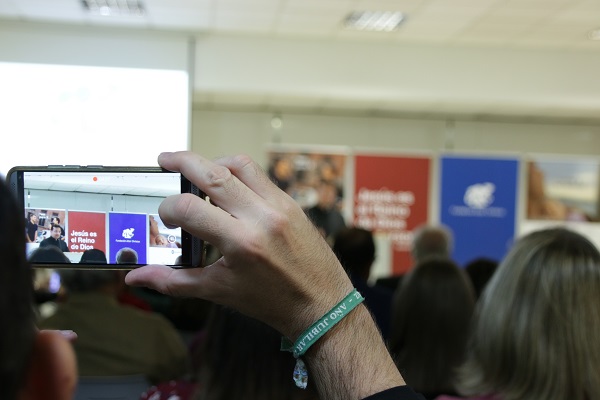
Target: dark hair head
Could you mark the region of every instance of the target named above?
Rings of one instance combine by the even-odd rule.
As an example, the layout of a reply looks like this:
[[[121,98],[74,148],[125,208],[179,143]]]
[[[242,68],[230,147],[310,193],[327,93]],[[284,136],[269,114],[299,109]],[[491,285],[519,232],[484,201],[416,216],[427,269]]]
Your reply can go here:
[[[64,269],[59,271],[62,283],[69,292],[83,293],[96,290],[108,284],[118,282],[119,278],[119,271],[113,270],[88,270],[68,269]]]
[[[59,264],[70,263],[69,259],[58,247],[54,246],[48,246],[44,247],[39,247],[32,251],[29,256],[29,261],[32,263],[42,263]]]
[[[465,267],[465,271],[471,280],[475,291],[476,298],[479,298],[483,290],[493,275],[497,268],[498,262],[494,260],[486,258],[477,258],[468,263]]]
[[[12,400],[17,398],[17,393],[24,383],[25,375],[33,344],[35,332],[33,306],[33,290],[32,271],[26,260],[25,245],[25,226],[22,217],[24,210],[20,209],[15,199],[2,179],[0,179],[0,219],[3,227],[0,231],[0,253],[2,257],[0,272],[0,334],[0,398]]]
[[[389,340],[391,352],[406,382],[418,391],[431,393],[440,392],[450,393],[454,391],[453,384],[454,370],[463,360],[463,355],[467,341],[470,322],[475,306],[475,299],[472,286],[466,274],[452,260],[430,258],[413,268],[403,280],[394,299],[391,336]]]
[[[281,336],[276,330],[261,322],[224,307],[215,304],[210,312],[206,327],[206,336],[198,354],[200,366],[200,392],[198,398],[205,400],[224,399],[268,400],[291,399],[298,400],[316,398],[310,384],[306,391],[295,387],[292,378],[295,361],[290,353],[279,351]],[[234,353],[235,357],[223,356]]]
[[[341,230],[334,238],[333,250],[342,265],[350,275],[360,279],[368,280],[370,269],[372,264],[375,259],[375,245],[372,232],[363,228],[353,227],[349,227]]]
[[[103,251],[93,248],[95,249],[89,249],[84,251],[79,262],[81,264],[107,264],[107,259],[105,254]]]

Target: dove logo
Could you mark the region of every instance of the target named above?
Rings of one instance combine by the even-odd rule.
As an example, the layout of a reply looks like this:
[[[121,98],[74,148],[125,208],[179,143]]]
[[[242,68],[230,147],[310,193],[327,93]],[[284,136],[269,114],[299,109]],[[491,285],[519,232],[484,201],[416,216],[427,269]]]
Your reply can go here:
[[[494,199],[494,192],[496,188],[494,184],[489,182],[484,182],[486,183],[475,184],[468,187],[465,192],[463,200],[466,205],[474,209],[484,209],[488,207],[493,203]]]
[[[127,228],[129,229],[124,229],[122,233],[122,237],[126,239],[132,239],[134,236],[134,228]]]
[[[506,208],[502,207],[497,207],[491,206],[495,200],[494,194],[496,189],[496,185],[488,182],[469,185],[466,189],[463,196],[463,201],[465,205],[451,205],[449,208],[450,215],[457,217],[476,217],[499,218],[504,218],[507,214]]]

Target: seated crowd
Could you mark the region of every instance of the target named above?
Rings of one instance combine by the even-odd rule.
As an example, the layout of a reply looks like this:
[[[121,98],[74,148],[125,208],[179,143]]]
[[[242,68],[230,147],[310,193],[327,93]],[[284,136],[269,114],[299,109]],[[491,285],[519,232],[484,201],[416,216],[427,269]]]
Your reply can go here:
[[[211,290],[193,292],[189,280],[160,274],[166,270],[143,267],[126,278],[122,271],[65,269],[59,271],[63,288],[55,297],[34,295],[33,272],[25,259],[25,238],[12,233],[25,231],[25,224],[15,216],[22,214],[4,183],[0,181],[0,219],[5,227],[1,245],[6,266],[0,269],[0,317],[6,327],[0,334],[0,398],[10,400],[44,399],[69,400],[77,384],[75,376],[111,376],[143,374],[149,386],[139,399],[326,399],[335,398],[456,400],[461,399],[493,400],[564,399],[586,400],[600,398],[600,316],[600,252],[586,237],[565,228],[544,229],[519,238],[501,263],[480,259],[461,267],[452,260],[452,236],[446,228],[425,226],[416,232],[413,248],[414,265],[406,275],[370,282],[370,270],[377,254],[372,232],[356,227],[343,227],[329,244],[295,208],[292,223],[282,228],[313,239],[328,256],[326,264],[344,267],[345,277],[333,266],[322,275],[344,283],[346,279],[365,296],[365,304],[381,337],[372,348],[374,359],[365,361],[365,369],[382,361],[382,374],[389,377],[364,390],[362,379],[376,381],[372,377],[348,376],[339,360],[328,361],[324,354],[345,356],[344,352],[326,348],[346,328],[356,337],[373,335],[364,321],[351,326],[341,324],[316,342],[313,353],[307,353],[308,387],[300,390],[292,379],[302,367],[290,353],[280,351],[281,336],[298,336],[307,326],[292,329],[283,317],[286,301],[275,298],[265,299],[260,313],[252,305],[264,290],[277,294],[297,292],[288,298],[314,305],[302,297],[306,290],[293,285],[311,277],[291,268],[259,288],[243,281],[239,266],[284,265],[274,254],[266,260],[237,254],[218,239],[207,272],[183,271],[184,277],[250,288],[235,294],[233,299]],[[31,257],[57,258],[65,256],[53,246],[38,249]],[[33,307],[36,297],[56,304],[46,316]],[[82,261],[105,262],[104,253],[94,250],[82,257]],[[75,355],[60,338],[59,331],[74,331],[77,337],[69,337]],[[260,175],[252,190],[273,190]],[[323,381],[333,370],[341,374],[338,382]],[[405,384],[417,393],[398,394]],[[176,299],[195,297],[186,307]],[[388,356],[398,371],[388,372]],[[214,273],[230,274],[211,278]],[[236,259],[234,267],[226,261]]]

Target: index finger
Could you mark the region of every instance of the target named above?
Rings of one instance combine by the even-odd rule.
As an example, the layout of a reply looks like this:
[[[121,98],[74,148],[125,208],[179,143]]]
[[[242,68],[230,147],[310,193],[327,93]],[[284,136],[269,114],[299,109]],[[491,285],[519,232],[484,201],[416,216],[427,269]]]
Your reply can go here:
[[[226,167],[242,182],[260,196],[268,201],[279,197],[284,193],[269,177],[259,165],[247,155],[237,155],[235,156],[227,156],[216,159],[215,163]]]
[[[260,218],[261,214],[255,205],[264,203],[264,199],[238,179],[227,167],[216,164],[192,152],[184,151],[172,153],[162,153],[158,160],[160,165],[168,170],[180,172],[189,180],[195,184],[208,195],[213,203],[237,218],[243,217]]]

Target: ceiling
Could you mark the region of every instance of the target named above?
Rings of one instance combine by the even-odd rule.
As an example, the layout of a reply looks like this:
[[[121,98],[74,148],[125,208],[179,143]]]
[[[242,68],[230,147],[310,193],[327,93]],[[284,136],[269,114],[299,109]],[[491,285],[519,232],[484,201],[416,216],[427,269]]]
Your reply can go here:
[[[600,41],[589,40],[590,31],[600,28],[600,1],[596,0],[142,0],[146,13],[143,17],[123,16],[107,17],[92,15],[83,8],[81,0],[0,0],[0,19],[86,25],[135,27],[148,29],[184,31],[195,33],[217,32],[222,33],[250,33],[274,36],[304,36],[316,38],[330,38],[446,44],[464,44],[574,48],[600,48]],[[400,11],[406,13],[406,19],[396,32],[357,32],[344,29],[342,21],[351,11]],[[116,2],[125,0],[107,0]]]
[[[106,26],[159,31],[181,32],[194,35],[217,34],[230,34],[261,38],[309,38],[315,40],[396,44],[430,44],[438,46],[465,46],[576,51],[588,53],[600,48],[600,40],[590,40],[590,32],[600,28],[600,0],[141,0],[146,13],[142,16],[120,16],[106,17],[92,14],[85,9],[81,0],[0,0],[0,21],[5,20],[102,27]],[[203,108],[230,106],[236,109],[286,110],[353,113],[359,112],[384,115],[401,113],[425,117],[461,115],[479,119],[502,116],[532,118],[552,116],[560,119],[570,118],[587,122],[598,119],[597,107],[573,107],[549,109],[537,109],[514,102],[491,104],[477,103],[461,104],[455,101],[421,102],[391,101],[346,95],[331,99],[314,93],[309,96],[277,97],[264,91],[232,93],[206,90],[195,94],[194,104]],[[402,11],[407,18],[395,32],[362,32],[345,29],[343,25],[344,18],[353,11]],[[127,0],[105,0],[109,2],[124,2]]]

